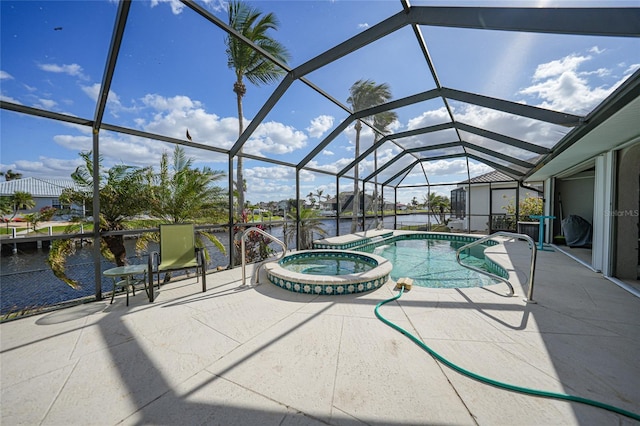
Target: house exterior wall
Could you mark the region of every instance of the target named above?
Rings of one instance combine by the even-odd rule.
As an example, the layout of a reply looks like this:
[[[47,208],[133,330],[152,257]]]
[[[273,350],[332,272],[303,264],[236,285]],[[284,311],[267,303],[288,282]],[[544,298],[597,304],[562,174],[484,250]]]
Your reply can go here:
[[[470,230],[472,232],[488,232],[489,226],[489,184],[485,185],[471,185],[470,196],[467,197],[467,205],[466,209],[470,216],[469,218]]]
[[[489,184],[471,184],[470,191],[468,185],[461,184],[459,187],[463,187],[468,193],[466,201],[466,213],[471,215],[469,218],[470,232],[489,232],[489,215],[507,215],[506,207],[511,203],[515,203],[516,193],[516,183],[512,182],[497,182]],[[519,192],[521,201],[526,196],[523,191]],[[536,196],[535,191],[529,191],[531,196]],[[467,222],[465,218],[465,227]]]
[[[639,248],[640,210],[640,143],[618,153],[618,170],[617,179],[618,183],[617,200],[617,208],[607,212],[614,217],[616,241],[615,276],[622,279],[629,279],[634,280],[638,279],[638,266],[640,262]]]

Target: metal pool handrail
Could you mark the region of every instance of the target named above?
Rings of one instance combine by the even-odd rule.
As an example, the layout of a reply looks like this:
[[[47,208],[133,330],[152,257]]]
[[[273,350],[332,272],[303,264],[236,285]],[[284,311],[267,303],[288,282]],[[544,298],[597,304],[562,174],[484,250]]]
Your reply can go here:
[[[286,244],[277,238],[263,230],[257,227],[251,227],[244,231],[241,238],[242,265],[242,285],[246,285],[246,259],[245,242],[245,238],[250,232],[254,231],[267,237],[281,246],[283,250],[281,256],[278,260],[282,259],[285,255],[287,251]],[[259,270],[262,265],[262,263],[255,269],[254,276],[256,276],[259,272]]]
[[[528,286],[528,293],[524,301],[528,303],[536,303],[533,299],[534,277],[537,252],[535,243],[531,237],[527,235],[502,231],[498,231],[488,236],[486,236],[460,247],[456,252],[456,261],[462,266],[480,273],[505,282],[510,287],[510,296],[514,295],[514,289],[510,282],[506,279],[490,272],[482,270],[473,266],[462,263],[460,257],[461,252],[474,246],[481,244],[498,236],[502,236],[526,240],[529,244],[531,251],[532,249],[530,270]]]

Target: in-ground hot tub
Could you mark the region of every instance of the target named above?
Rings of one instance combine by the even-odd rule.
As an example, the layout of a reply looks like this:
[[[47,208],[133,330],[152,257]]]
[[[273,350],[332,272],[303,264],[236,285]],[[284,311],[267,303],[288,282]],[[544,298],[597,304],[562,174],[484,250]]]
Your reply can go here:
[[[324,295],[336,295],[360,293],[373,290],[385,284],[389,278],[392,268],[391,262],[382,257],[374,254],[353,252],[344,250],[306,250],[290,254],[277,262],[268,263],[263,266],[270,281],[276,285],[290,291],[301,293]]]

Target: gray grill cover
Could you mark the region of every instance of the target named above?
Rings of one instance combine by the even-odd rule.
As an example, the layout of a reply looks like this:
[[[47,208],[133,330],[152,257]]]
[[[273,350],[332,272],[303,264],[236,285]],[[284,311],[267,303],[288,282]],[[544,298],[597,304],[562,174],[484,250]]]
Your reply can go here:
[[[562,220],[561,224],[566,243],[570,247],[590,247],[592,242],[592,226],[588,221],[581,217],[576,215],[569,215],[568,217]]]

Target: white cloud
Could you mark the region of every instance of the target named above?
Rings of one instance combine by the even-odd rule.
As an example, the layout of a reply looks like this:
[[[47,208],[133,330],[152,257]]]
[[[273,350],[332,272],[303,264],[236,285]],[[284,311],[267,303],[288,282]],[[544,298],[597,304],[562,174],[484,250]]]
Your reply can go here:
[[[184,4],[177,0],[152,0],[151,3],[151,8],[155,7],[161,3],[167,3],[170,5],[173,15],[177,15],[181,13],[184,7]]]
[[[2,80],[13,79],[14,77],[7,72],[2,70],[0,70],[0,80]]]
[[[440,108],[435,110],[426,111],[419,116],[414,118],[410,119],[407,124],[407,130],[411,130],[430,126],[450,121],[450,118],[447,111],[445,107]]]
[[[362,29],[363,30],[369,28],[369,24],[367,23],[361,23],[357,25],[358,29]]]
[[[624,73],[625,75],[629,75],[636,71],[636,70],[640,68],[640,63],[635,63],[637,64],[632,64],[625,69]]]
[[[40,156],[37,161],[17,160],[13,168],[11,169],[17,170],[25,176],[41,178],[69,178],[71,172],[75,170],[81,163],[81,158],[69,160]]]
[[[92,137],[89,135],[85,136],[63,135],[55,135],[53,139],[55,143],[62,147],[75,152],[88,151],[92,149]]]
[[[57,102],[53,100],[47,99],[38,99],[38,104],[37,102],[36,107],[49,110],[53,109],[57,104]]]
[[[611,90],[602,87],[592,88],[589,86],[588,81],[573,70],[567,70],[559,74],[553,74],[552,77],[520,91],[521,95],[522,94],[535,96],[543,101],[538,106],[554,110],[582,114],[586,113],[591,110],[609,94]]]
[[[98,102],[97,101],[100,93],[101,85],[100,83],[96,83],[90,86],[81,86],[81,90],[94,101]],[[120,105],[120,100],[118,95],[110,89],[108,96],[108,103],[115,105]]]
[[[290,167],[276,166],[268,167],[264,167],[261,166],[248,169],[244,172],[246,178],[259,179],[267,179],[277,181],[295,180],[295,169]]]
[[[175,110],[186,111],[194,109],[201,108],[202,104],[198,101],[194,101],[186,96],[176,96],[168,98],[155,94],[147,94],[142,99],[143,104],[159,111],[173,111]]]
[[[334,152],[325,149],[325,150],[322,151],[322,155],[331,156],[335,155]]]
[[[349,164],[353,160],[346,158],[342,158],[328,164],[320,164],[315,160],[311,160],[308,164],[309,167],[314,169],[321,170],[331,173],[336,173],[341,170]]]
[[[321,116],[314,118],[311,122],[310,126],[306,129],[310,137],[318,138],[322,136],[325,132],[333,126],[334,117],[326,115],[321,115]]]
[[[136,107],[126,107],[122,104],[119,96],[114,91],[110,90],[107,99],[107,105],[109,113],[114,117],[118,117],[120,113],[124,111],[129,112],[134,111]],[[81,90],[91,99],[95,102],[97,102],[100,94],[101,84],[97,83],[90,86],[81,86]]]
[[[0,94],[0,100],[17,104],[22,105],[22,103],[16,99],[11,97]]]
[[[215,12],[223,12],[227,10],[227,4],[225,0],[203,0],[203,3],[211,10]]]
[[[202,103],[185,96],[164,97],[150,93],[142,98],[142,105],[151,111],[143,116],[145,109],[140,107],[137,111],[139,115],[135,120],[136,126],[148,132],[185,140],[187,128],[193,142],[223,149],[231,149],[238,136],[238,119],[233,117],[221,118],[215,114],[207,113],[202,107]],[[217,169],[226,169],[226,155],[204,150],[198,150],[187,154],[195,158],[198,163],[222,163],[222,166],[212,166]],[[136,143],[140,143],[139,138]]]
[[[245,151],[258,155],[264,155],[268,153],[277,154],[284,154],[291,153],[306,146],[307,137],[304,133],[284,124],[272,121],[260,124],[244,146]]]
[[[156,95],[149,95],[142,99],[144,103],[152,108],[152,115],[147,119],[141,117],[136,120],[136,124],[141,128],[146,131],[185,140],[187,128],[194,142],[230,150],[238,136],[238,120],[234,118],[221,118],[214,114],[208,113],[201,108],[196,108],[201,103],[192,101],[187,97],[164,98]],[[202,152],[198,155],[206,156],[210,154]]]
[[[598,77],[605,77],[611,75],[611,70],[606,68],[599,68],[599,69],[592,71],[584,72],[580,73],[580,75],[585,76],[594,75]]]
[[[541,101],[538,106],[545,108],[577,114],[586,114],[611,93],[626,77],[621,78],[611,84],[604,81],[606,77],[614,76],[612,70],[602,67],[592,70],[583,69],[595,59],[592,55],[584,56],[572,54],[563,58],[538,65],[531,82],[536,83],[521,90],[519,94],[533,96]],[[606,51],[597,47],[590,48],[590,53],[598,55]],[[596,83],[595,78],[599,79]]]
[[[591,59],[591,56],[584,56],[570,55],[560,59],[538,65],[534,73],[533,78],[534,81],[538,81],[544,79],[561,76],[568,72],[575,72],[581,64]]]
[[[57,64],[38,64],[38,66],[41,70],[54,73],[61,73],[80,78],[87,79],[87,77],[83,74],[83,70],[81,66],[75,63],[73,64],[65,64],[61,65]]]
[[[247,184],[247,188],[246,199],[254,203],[262,201],[277,201],[295,197],[295,169],[290,167],[276,166],[258,167],[245,168],[244,174]],[[310,174],[301,172],[300,177],[302,181],[308,180]]]

